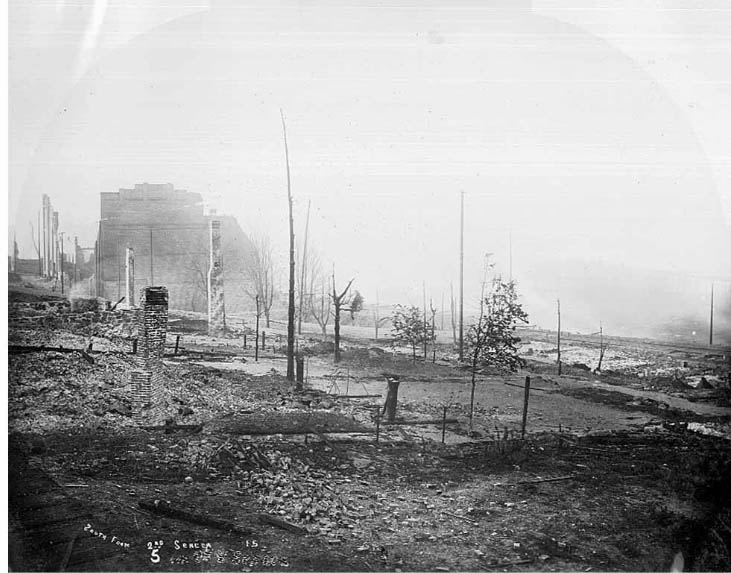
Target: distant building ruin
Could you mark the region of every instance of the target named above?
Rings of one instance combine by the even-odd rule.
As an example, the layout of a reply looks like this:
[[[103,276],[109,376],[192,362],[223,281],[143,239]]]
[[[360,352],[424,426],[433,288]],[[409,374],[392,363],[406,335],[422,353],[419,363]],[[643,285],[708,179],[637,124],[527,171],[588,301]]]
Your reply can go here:
[[[126,295],[127,269],[127,248],[134,252],[134,289],[138,290],[151,286],[167,286],[170,308],[206,312],[208,297],[207,287],[210,258],[210,218],[204,214],[203,200],[200,194],[174,188],[173,184],[136,184],[133,188],[101,193],[101,209],[97,235],[94,285],[97,295],[117,301]],[[252,244],[233,217],[217,215],[221,230],[221,255],[225,263],[226,305],[230,311],[235,312],[250,307],[245,293],[246,281],[245,270],[253,252]]]
[[[58,212],[54,210],[49,196],[44,194],[42,198],[42,236],[41,243],[42,253],[41,253],[43,268],[42,267],[43,276],[47,278],[57,278],[59,270],[59,253],[58,230],[59,217]]]
[[[209,246],[210,258],[208,276],[208,332],[210,336],[219,336],[224,334],[226,327],[225,323],[224,284],[223,280],[224,274],[222,255],[220,221],[213,218],[210,222]]]

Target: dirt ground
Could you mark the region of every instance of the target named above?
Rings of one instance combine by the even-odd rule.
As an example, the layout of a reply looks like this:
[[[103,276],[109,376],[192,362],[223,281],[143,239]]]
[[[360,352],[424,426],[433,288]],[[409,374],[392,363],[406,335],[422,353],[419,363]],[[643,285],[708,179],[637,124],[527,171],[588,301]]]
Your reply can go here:
[[[328,344],[305,336],[298,343],[306,358],[306,390],[298,393],[283,375],[287,364],[278,348],[276,327],[271,329],[271,344],[255,362],[250,340],[245,351],[240,337],[213,340],[202,333],[200,318],[180,316],[171,321],[164,367],[154,401],[141,422],[132,416],[129,373],[134,364],[129,341],[57,323],[51,331],[10,323],[9,344],[85,348],[93,341],[93,365],[74,352],[29,352],[9,356],[9,424],[11,457],[10,542],[16,569],[49,570],[52,554],[73,565],[74,545],[84,540],[100,558],[65,568],[136,571],[258,571],[667,570],[682,555],[685,570],[731,570],[731,451],[728,428],[731,417],[723,384],[728,349],[669,348],[648,342],[613,340],[608,372],[594,374],[578,357],[558,377],[546,333],[525,336],[526,370],[513,375],[484,372],[478,376],[473,431],[469,431],[470,372],[459,367],[448,344],[437,349],[435,362],[413,362],[407,355],[347,331],[343,362],[333,365]],[[21,497],[42,495],[28,485],[38,475],[50,477],[45,496],[85,509],[85,517],[48,530],[48,541],[60,539],[56,554],[34,541],[31,530],[41,526]],[[438,423],[388,425],[375,418],[385,399],[385,373],[400,375],[398,421]],[[520,439],[525,376],[532,377],[526,438]],[[592,340],[575,339],[575,356],[594,356]],[[693,388],[686,380],[704,375],[710,387]],[[107,555],[112,538],[124,541]],[[177,515],[161,514],[159,507],[177,509]],[[181,334],[177,356],[172,348]]]

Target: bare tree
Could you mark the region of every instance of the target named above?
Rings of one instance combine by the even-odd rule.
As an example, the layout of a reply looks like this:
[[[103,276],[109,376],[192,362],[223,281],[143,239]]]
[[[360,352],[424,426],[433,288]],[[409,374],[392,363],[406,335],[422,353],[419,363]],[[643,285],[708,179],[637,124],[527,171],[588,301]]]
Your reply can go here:
[[[309,307],[311,314],[321,329],[323,335],[326,335],[326,329],[331,313],[331,297],[326,293],[325,284],[325,278],[321,277],[321,292],[315,295],[314,288],[310,290]]]
[[[192,278],[193,287],[191,290],[191,309],[197,313],[199,310],[199,301],[203,301],[201,312],[205,312],[207,308],[208,294],[208,264],[205,254],[200,254],[190,259],[188,265]]]
[[[353,296],[348,295],[349,290],[355,278],[350,279],[343,291],[338,294],[336,287],[334,270],[333,269],[332,280],[332,299],[334,307],[334,321],[335,343],[334,362],[339,362],[341,358],[340,347],[340,315],[343,310],[350,312],[352,317],[354,313],[362,309],[363,298],[357,290]]]
[[[275,279],[276,269],[274,264],[273,249],[269,236],[261,232],[251,238],[253,249],[251,263],[247,269],[247,273],[249,281],[249,286],[245,291],[254,301],[258,295],[260,308],[264,315],[266,322],[266,327],[270,328],[270,313],[275,295]]]

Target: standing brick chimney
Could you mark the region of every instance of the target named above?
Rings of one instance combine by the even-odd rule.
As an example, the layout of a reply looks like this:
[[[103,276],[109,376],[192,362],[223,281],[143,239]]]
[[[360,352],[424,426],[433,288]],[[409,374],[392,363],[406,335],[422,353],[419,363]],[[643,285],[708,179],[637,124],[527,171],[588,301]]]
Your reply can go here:
[[[141,290],[140,303],[140,308],[137,313],[138,345],[136,359],[136,369],[131,372],[131,380],[133,391],[133,413],[138,416],[142,409],[152,403],[154,390],[159,383],[163,367],[162,360],[164,353],[168,314],[168,292],[166,287],[147,287]]]

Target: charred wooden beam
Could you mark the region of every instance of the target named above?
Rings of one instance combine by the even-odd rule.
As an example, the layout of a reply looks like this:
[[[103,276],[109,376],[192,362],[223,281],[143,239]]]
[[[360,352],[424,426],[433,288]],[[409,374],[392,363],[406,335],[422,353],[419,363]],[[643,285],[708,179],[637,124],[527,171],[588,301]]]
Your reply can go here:
[[[139,505],[141,508],[156,514],[174,519],[211,527],[244,535],[250,535],[254,532],[249,528],[243,527],[233,522],[209,516],[188,511],[177,507],[168,501],[156,499],[157,500],[140,500]]]

